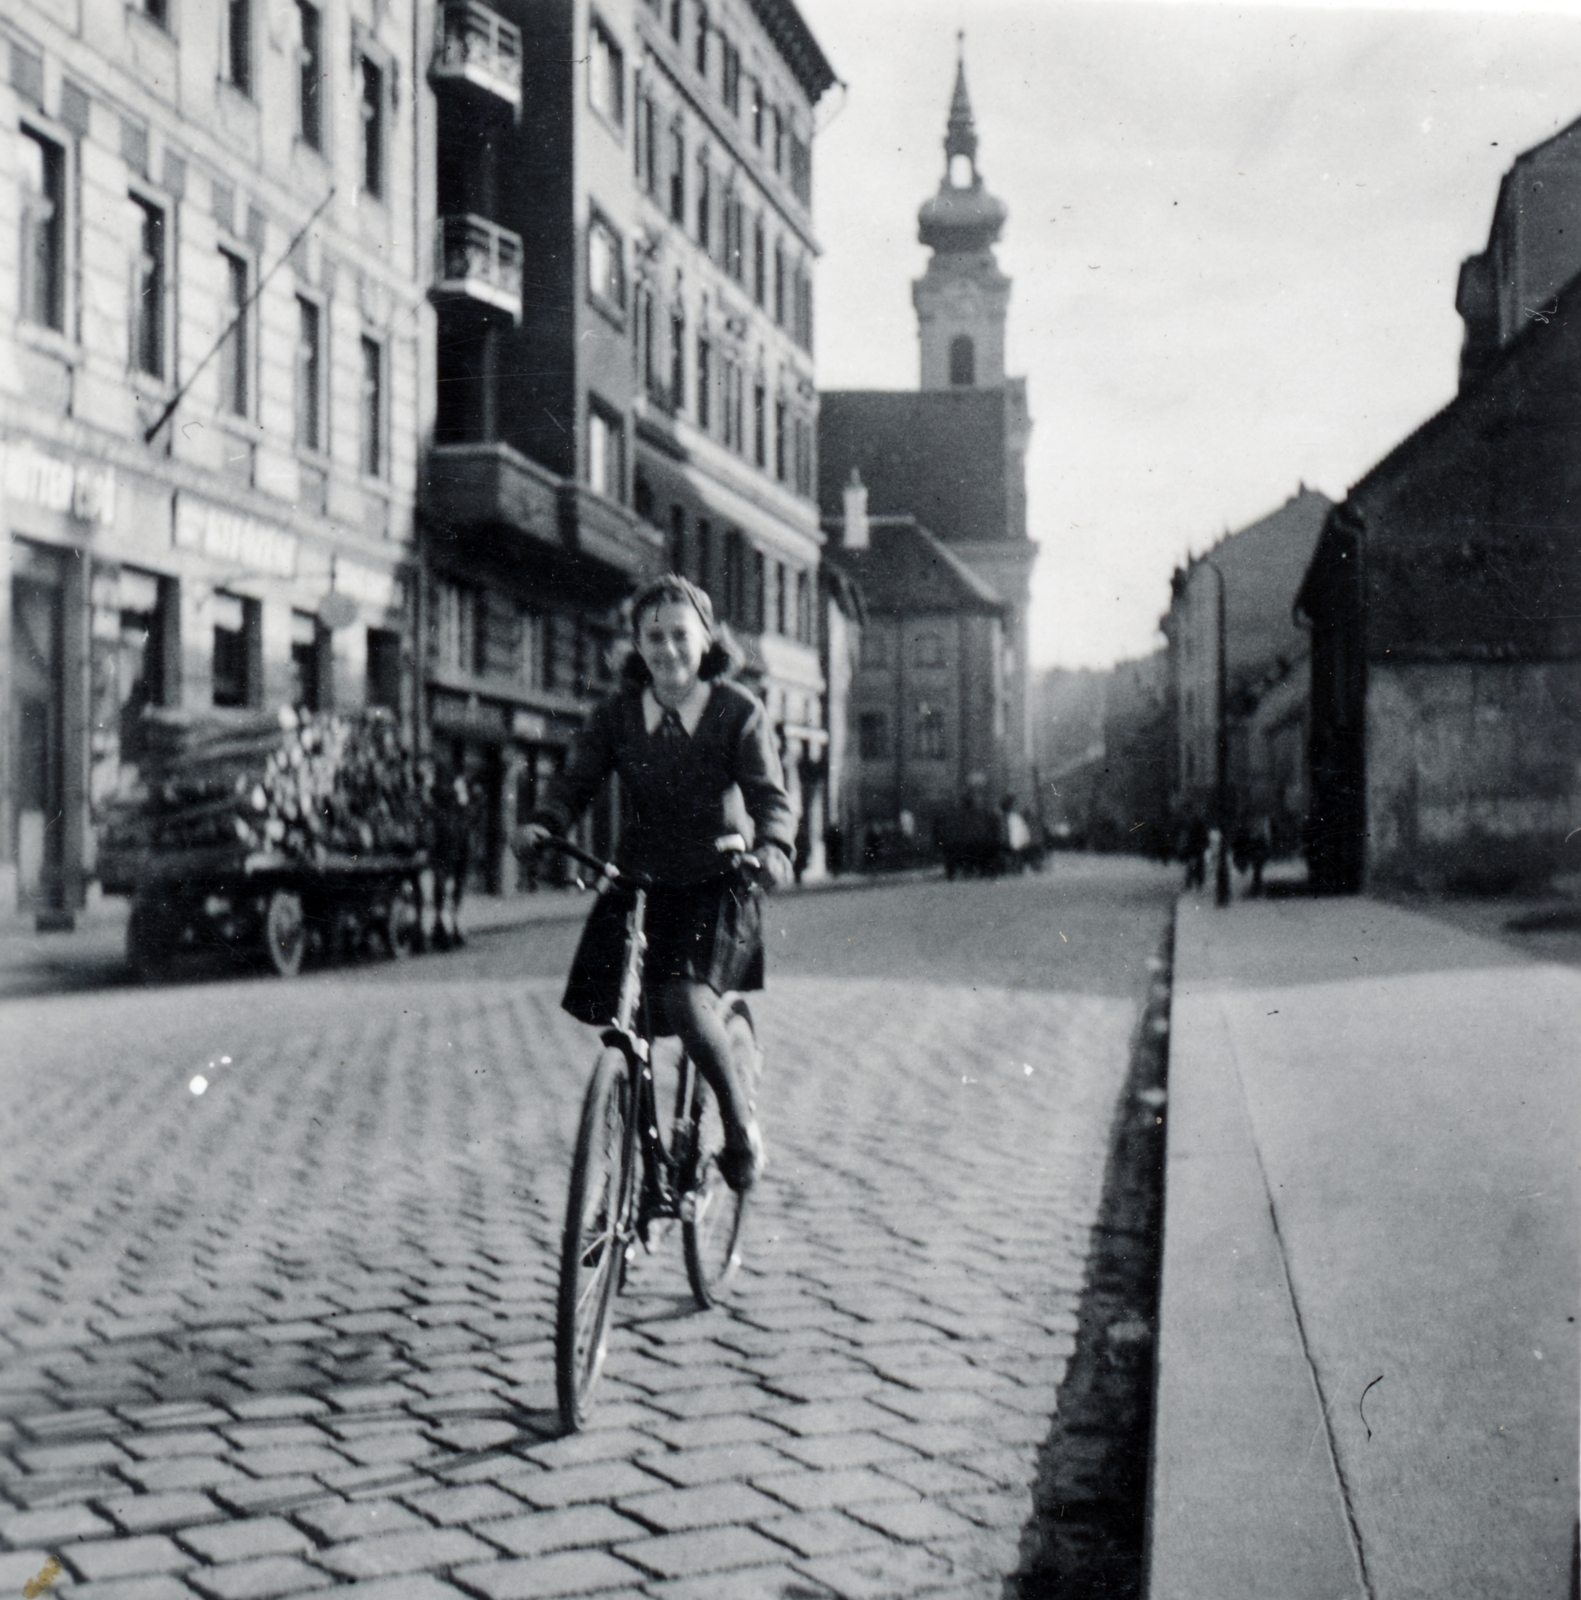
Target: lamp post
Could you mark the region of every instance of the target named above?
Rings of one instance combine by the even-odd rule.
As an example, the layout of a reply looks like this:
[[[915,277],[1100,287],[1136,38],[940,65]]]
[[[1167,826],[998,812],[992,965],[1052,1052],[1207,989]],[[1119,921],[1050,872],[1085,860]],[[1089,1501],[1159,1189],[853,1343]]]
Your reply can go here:
[[[1227,649],[1226,586],[1223,572],[1211,558],[1204,557],[1203,562],[1214,574],[1216,581],[1215,724],[1215,816],[1219,838],[1215,866],[1215,904],[1221,908],[1231,903],[1229,852],[1229,740],[1227,720]]]

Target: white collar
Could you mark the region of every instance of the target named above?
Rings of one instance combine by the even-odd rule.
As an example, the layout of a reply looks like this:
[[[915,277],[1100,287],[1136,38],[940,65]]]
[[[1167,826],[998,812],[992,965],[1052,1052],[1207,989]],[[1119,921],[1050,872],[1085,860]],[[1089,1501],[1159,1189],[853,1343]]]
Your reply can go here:
[[[698,680],[676,710],[683,729],[689,737],[694,735],[711,695],[711,686],[707,681]],[[642,701],[645,727],[648,734],[655,734],[662,720],[665,708],[658,702],[651,686],[643,690]]]

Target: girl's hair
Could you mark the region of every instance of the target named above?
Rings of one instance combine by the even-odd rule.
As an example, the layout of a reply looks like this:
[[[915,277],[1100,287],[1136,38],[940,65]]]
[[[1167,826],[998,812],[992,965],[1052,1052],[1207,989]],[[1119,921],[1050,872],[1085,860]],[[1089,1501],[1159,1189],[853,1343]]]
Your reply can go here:
[[[669,573],[648,581],[638,589],[631,602],[632,635],[636,637],[644,614],[667,602],[691,605],[704,623],[710,639],[700,663],[699,677],[706,681],[729,677],[738,670],[742,659],[741,652],[725,626],[715,622],[712,603],[706,592],[680,574]],[[650,671],[637,649],[631,649],[621,666],[621,676],[626,681],[645,688],[652,680]]]

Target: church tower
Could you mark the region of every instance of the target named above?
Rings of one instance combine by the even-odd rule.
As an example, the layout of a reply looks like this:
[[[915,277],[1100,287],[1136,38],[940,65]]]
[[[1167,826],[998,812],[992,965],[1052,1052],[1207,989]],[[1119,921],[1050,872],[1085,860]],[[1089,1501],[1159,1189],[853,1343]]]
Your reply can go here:
[[[913,300],[919,322],[922,390],[1001,387],[1005,381],[1004,330],[1012,281],[998,269],[993,249],[1008,215],[1006,205],[987,191],[977,165],[977,137],[965,78],[963,53],[959,58],[944,146],[947,163],[938,191],[920,207],[918,238],[934,252],[924,276],[913,283]]]

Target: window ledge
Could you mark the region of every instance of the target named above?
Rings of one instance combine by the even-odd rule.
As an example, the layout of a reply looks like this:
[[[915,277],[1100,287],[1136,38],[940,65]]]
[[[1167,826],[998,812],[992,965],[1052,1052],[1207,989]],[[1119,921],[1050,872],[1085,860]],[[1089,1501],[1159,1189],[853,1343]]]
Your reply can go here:
[[[86,357],[83,346],[60,332],[45,325],[19,319],[14,324],[20,341],[40,353],[49,355],[74,368],[80,366]]]
[[[588,303],[617,330],[624,333],[626,328],[626,314],[620,306],[590,289],[587,296]]]

